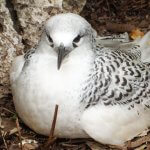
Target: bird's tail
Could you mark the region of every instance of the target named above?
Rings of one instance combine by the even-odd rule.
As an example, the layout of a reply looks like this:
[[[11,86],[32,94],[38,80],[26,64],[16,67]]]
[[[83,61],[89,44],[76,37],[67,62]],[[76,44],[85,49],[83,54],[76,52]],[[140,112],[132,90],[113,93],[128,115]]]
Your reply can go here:
[[[136,41],[135,42],[139,45],[140,45],[141,52],[142,56],[142,58],[141,58],[143,62],[150,62],[150,31],[146,34],[145,34],[143,38],[139,39]]]

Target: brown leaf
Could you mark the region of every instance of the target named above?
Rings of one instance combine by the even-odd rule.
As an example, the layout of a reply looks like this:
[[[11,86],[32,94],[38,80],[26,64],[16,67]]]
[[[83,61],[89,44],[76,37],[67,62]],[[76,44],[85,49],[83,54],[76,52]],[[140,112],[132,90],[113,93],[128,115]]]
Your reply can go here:
[[[23,150],[33,150],[37,148],[38,148],[38,144],[37,141],[30,139],[24,139],[26,140],[22,140]]]
[[[137,39],[138,38],[142,38],[144,35],[145,34],[141,31],[139,31],[141,30],[137,28],[137,29],[132,30],[130,36],[133,40]]]
[[[23,145],[23,150],[34,150],[39,146],[35,143],[33,143],[29,144],[31,143],[27,143]]]
[[[17,128],[12,128],[14,129],[10,130],[9,135],[11,135],[19,131],[18,130]]]
[[[4,128],[3,130],[6,132],[9,132],[15,128],[16,128],[16,124],[14,120],[6,118],[3,118],[2,120],[2,124]]]

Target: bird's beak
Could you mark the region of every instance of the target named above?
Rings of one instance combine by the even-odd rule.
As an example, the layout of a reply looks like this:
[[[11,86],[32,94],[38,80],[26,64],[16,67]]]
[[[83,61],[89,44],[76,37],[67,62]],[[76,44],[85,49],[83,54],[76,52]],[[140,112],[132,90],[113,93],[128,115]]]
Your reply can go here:
[[[59,70],[61,66],[63,60],[66,55],[66,51],[64,46],[61,44],[58,48],[58,53],[57,66],[58,71]]]

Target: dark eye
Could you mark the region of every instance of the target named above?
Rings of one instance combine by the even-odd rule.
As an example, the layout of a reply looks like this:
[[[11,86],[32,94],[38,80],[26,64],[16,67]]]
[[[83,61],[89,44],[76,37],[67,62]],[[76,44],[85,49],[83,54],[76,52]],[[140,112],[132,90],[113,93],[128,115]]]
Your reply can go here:
[[[53,43],[53,41],[50,35],[46,32],[47,37],[50,43]]]
[[[73,47],[76,48],[78,46],[74,43],[73,42]]]
[[[81,37],[79,34],[73,41],[73,42],[78,43],[80,41]]]
[[[47,36],[50,43],[53,43],[53,40],[52,39],[49,35]]]

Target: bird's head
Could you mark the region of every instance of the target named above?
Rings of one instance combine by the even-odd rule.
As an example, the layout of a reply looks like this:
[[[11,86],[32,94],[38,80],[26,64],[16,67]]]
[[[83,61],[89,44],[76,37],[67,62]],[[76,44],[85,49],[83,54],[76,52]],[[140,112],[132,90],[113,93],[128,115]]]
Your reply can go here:
[[[80,51],[83,47],[88,47],[92,48],[93,44],[94,37],[96,36],[96,32],[86,20],[82,17],[78,15],[70,13],[65,13],[67,14],[61,14],[51,17],[46,23],[44,31],[42,36],[42,40],[46,41],[43,43],[47,46],[51,53],[53,53],[57,58],[57,68],[60,69],[62,63],[65,58],[72,52],[79,49],[80,47]]]

